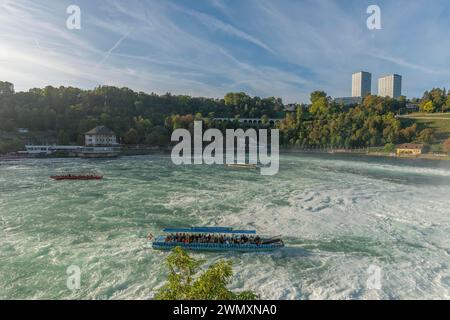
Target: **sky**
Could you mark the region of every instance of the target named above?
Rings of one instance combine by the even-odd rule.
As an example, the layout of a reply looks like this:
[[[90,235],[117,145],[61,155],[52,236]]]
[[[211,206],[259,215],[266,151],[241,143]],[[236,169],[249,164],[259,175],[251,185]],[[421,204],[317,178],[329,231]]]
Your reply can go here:
[[[33,87],[56,86],[73,86],[90,89],[100,85],[126,86],[136,91],[182,94],[220,98],[228,92],[243,91],[250,95],[282,97],[285,103],[307,102],[311,91],[322,90],[334,97],[351,96],[351,73],[362,70],[372,72],[372,92],[377,92],[377,78],[394,72],[403,76],[403,94],[410,98],[421,97],[424,91],[436,87],[450,88],[450,0],[369,0],[127,0],[0,0],[0,80],[14,83],[16,91],[25,91]],[[368,30],[366,22],[370,15],[366,12],[369,5],[378,5],[381,10],[381,30]],[[81,11],[81,29],[69,30],[65,24],[70,15],[66,12],[68,5],[78,5]]]

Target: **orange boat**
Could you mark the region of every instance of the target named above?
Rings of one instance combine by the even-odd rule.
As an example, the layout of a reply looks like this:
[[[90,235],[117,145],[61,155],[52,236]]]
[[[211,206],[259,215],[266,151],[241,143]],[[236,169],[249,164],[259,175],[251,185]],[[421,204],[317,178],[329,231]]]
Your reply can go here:
[[[99,175],[90,174],[86,175],[72,174],[66,174],[62,175],[50,176],[51,179],[58,180],[99,180],[103,179],[103,176]]]

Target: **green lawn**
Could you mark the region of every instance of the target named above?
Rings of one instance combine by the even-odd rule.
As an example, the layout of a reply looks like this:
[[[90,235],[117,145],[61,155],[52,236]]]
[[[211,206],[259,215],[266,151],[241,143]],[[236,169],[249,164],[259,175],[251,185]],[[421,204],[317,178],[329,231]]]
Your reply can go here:
[[[413,113],[406,116],[408,117],[399,119],[406,125],[410,125],[413,123],[417,123],[420,131],[426,128],[431,128],[435,130],[436,134],[436,140],[442,141],[450,137],[450,113],[429,114],[423,113]]]
[[[404,116],[408,117],[412,117],[411,118],[418,117],[439,118],[449,118],[450,120],[450,114],[449,112],[445,113],[429,113],[416,112]]]

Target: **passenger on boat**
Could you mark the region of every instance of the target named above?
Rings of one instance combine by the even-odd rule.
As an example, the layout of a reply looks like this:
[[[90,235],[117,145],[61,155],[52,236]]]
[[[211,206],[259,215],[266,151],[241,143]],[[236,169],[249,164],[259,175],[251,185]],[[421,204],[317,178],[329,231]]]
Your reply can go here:
[[[259,245],[263,242],[259,236],[252,236],[248,237],[244,235],[238,236],[231,236],[204,234],[189,234],[177,233],[169,235],[165,238],[165,242],[182,243],[188,244],[195,243],[206,243],[229,244],[254,244]]]

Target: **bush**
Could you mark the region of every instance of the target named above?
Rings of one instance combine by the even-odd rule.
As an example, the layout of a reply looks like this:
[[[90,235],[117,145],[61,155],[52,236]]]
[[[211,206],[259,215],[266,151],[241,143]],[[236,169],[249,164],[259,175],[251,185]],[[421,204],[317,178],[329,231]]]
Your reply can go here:
[[[387,143],[384,147],[384,151],[390,153],[395,152],[396,148],[394,144],[390,143]]]
[[[438,144],[434,145],[433,144],[430,148],[430,151],[434,153],[438,153],[442,152],[442,146]]]
[[[20,140],[16,139],[12,140],[8,140],[0,142],[0,154],[5,154],[11,152],[16,152],[22,149],[24,146]]]
[[[449,138],[445,140],[442,145],[442,150],[445,152],[450,154],[450,138]]]
[[[126,144],[134,145],[138,143],[139,137],[137,130],[136,130],[133,128],[126,133],[124,139]]]
[[[166,146],[169,144],[170,138],[169,134],[167,129],[161,126],[157,126],[152,129],[150,134],[147,135],[145,139],[145,143],[148,145],[155,146]]]
[[[419,134],[418,138],[420,142],[427,144],[431,144],[433,142],[435,138],[434,134],[434,130],[430,128],[429,128],[422,130]]]

